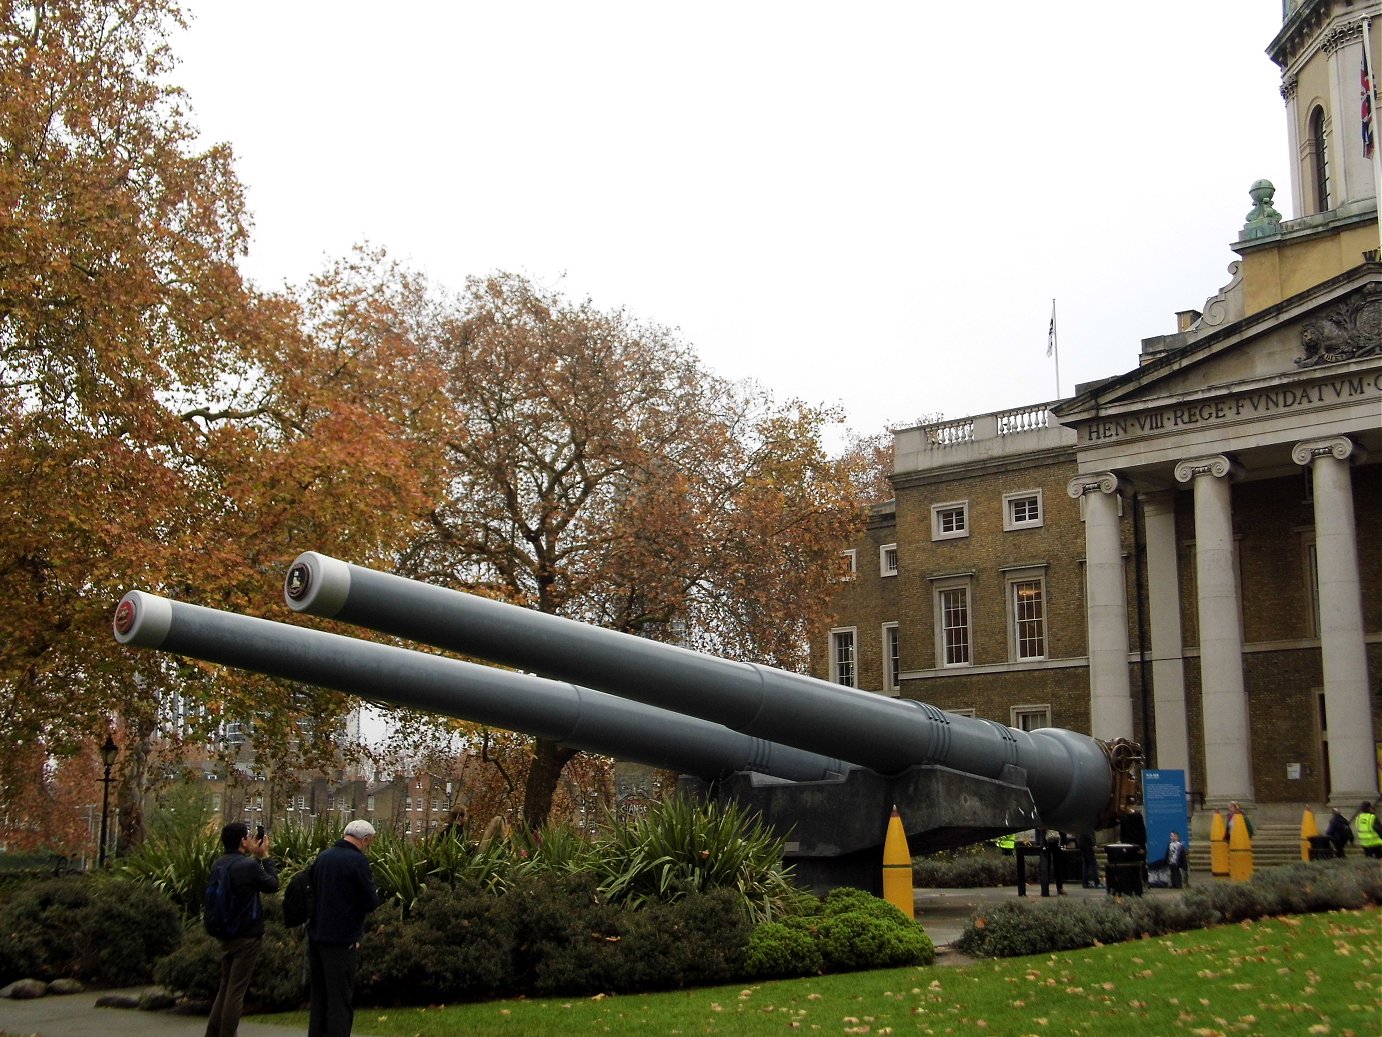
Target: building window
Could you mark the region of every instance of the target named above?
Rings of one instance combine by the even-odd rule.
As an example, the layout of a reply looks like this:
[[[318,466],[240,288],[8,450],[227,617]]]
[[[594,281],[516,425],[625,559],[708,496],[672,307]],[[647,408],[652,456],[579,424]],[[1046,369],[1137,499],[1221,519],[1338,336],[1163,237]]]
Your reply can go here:
[[[856,640],[856,628],[832,630],[830,636],[830,678],[832,682],[851,687],[857,687]]]
[[[1303,538],[1303,561],[1305,581],[1307,637],[1319,637],[1320,625],[1319,609],[1317,548],[1314,530],[1310,530]]]
[[[937,586],[935,593],[935,606],[937,641],[937,654],[941,667],[972,665],[972,620],[970,604],[970,586],[966,583]]]
[[[882,628],[884,669],[884,688],[888,691],[897,691],[900,686],[900,667],[899,628],[897,622],[884,624]]]
[[[972,718],[976,718],[976,710],[971,706],[966,708],[960,708],[948,709],[943,712],[952,715]]]
[[[839,578],[843,580],[851,580],[857,572],[857,552],[854,548],[840,552],[839,561]]]
[[[375,810],[375,795],[367,795],[367,811],[372,814]]]
[[[1313,186],[1315,190],[1315,213],[1324,213],[1330,209],[1329,188],[1327,129],[1325,113],[1323,107],[1316,107],[1311,115],[1309,123],[1309,146],[1312,162]]]
[[[1010,726],[1023,731],[1030,731],[1051,726],[1051,714],[1049,705],[1021,705],[1010,708]]]
[[[1042,526],[1044,521],[1042,490],[1029,490],[1004,495],[1004,527],[1005,531]]]
[[[968,537],[968,527],[967,516],[968,504],[964,501],[936,504],[932,506],[932,540]]]
[[[894,576],[898,574],[898,552],[896,543],[880,547],[880,573],[882,577]]]
[[[1040,575],[1009,576],[1008,584],[1009,619],[1012,644],[1012,657],[1018,661],[1046,658],[1046,646],[1044,577]]]

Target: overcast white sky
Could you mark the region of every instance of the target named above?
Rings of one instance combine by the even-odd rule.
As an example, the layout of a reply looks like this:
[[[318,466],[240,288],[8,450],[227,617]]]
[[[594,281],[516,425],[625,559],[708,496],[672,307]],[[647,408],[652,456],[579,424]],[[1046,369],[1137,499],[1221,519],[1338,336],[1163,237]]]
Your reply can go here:
[[[1291,218],[1285,120],[1277,70],[1263,51],[1281,24],[1281,0],[1164,0],[1160,2],[753,2],[357,2],[353,0],[189,0],[192,28],[173,40],[199,124],[208,139],[231,141],[256,224],[248,272],[266,288],[303,279],[365,239],[450,287],[497,269],[520,271],[569,295],[679,329],[713,371],[762,383],[778,397],[844,405],[849,427],[867,434],[938,411],[950,418],[1055,399],[1057,378],[1045,344],[1053,297],[1058,303],[1060,389],[1135,367],[1141,338],[1174,331],[1173,311],[1199,307],[1223,285],[1256,178],[1277,184],[1276,209]]]

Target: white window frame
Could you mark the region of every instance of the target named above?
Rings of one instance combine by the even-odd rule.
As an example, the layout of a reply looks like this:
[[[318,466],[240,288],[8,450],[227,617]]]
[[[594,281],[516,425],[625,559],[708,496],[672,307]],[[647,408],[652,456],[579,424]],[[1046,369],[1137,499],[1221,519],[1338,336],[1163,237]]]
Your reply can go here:
[[[1039,528],[1043,526],[1045,513],[1043,491],[1039,488],[1003,494],[1003,527],[1005,531],[1032,528]],[[1017,503],[1034,499],[1037,515],[1035,519],[1028,518],[1019,520],[1015,516],[1014,511]]]
[[[1045,567],[1027,567],[1005,571],[1005,610],[1007,614],[1009,649],[1009,659],[1019,662],[1049,659],[1049,600],[1047,592]],[[1016,594],[1019,584],[1038,583],[1040,592],[1041,614],[1039,618],[1041,649],[1039,653],[1023,654],[1023,639],[1021,632],[1023,625],[1031,620],[1020,616]]]
[[[853,580],[857,572],[857,549],[851,548],[840,552],[841,563],[839,579],[844,581]]]
[[[975,707],[963,707],[961,708],[955,708],[944,710],[945,713],[952,715],[971,718],[976,718],[977,715]]]
[[[1021,704],[1010,707],[1010,727],[1019,730],[1028,731],[1052,727],[1052,715],[1050,703],[1043,704]],[[1033,719],[1039,720],[1039,723],[1029,723]]]
[[[898,575],[899,569],[898,562],[897,543],[881,545],[879,552],[879,561],[880,577],[889,577]],[[891,555],[891,562],[888,560]]]
[[[894,621],[882,624],[882,645],[883,681],[884,690],[891,693],[900,691],[900,639],[898,622]]]
[[[974,623],[974,593],[972,577],[964,576],[934,580],[932,586],[936,669],[973,667],[975,656]],[[963,591],[965,596],[966,659],[959,661],[949,661],[947,657],[946,626],[946,611],[943,604],[944,595],[954,591]]]
[[[830,682],[857,689],[859,680],[858,637],[857,627],[832,628],[829,639],[829,672]],[[849,639],[850,669],[849,680],[841,680],[842,673],[839,661],[839,648],[841,641],[846,635]]]
[[[951,539],[968,538],[970,526],[969,517],[969,501],[963,500],[946,502],[936,503],[931,506],[931,520],[932,540],[937,541]],[[957,511],[961,514],[960,528],[943,529],[942,516]]]
[[[1318,582],[1317,542],[1315,529],[1301,532],[1302,563],[1306,604],[1306,614],[1307,636],[1312,639],[1320,637],[1320,624]]]

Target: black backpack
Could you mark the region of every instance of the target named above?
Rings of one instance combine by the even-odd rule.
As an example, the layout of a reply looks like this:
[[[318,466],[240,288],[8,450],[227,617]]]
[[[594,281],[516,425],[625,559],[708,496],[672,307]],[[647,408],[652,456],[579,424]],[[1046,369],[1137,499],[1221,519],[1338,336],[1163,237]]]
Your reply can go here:
[[[259,898],[252,890],[244,903],[236,902],[231,880],[231,868],[238,858],[228,855],[220,858],[213,864],[204,894],[203,905],[203,921],[206,931],[212,936],[223,940],[234,939],[244,934],[262,916]]]
[[[295,928],[309,924],[313,917],[315,902],[312,880],[312,869],[309,865],[295,874],[286,887],[283,898],[283,920],[286,927]]]

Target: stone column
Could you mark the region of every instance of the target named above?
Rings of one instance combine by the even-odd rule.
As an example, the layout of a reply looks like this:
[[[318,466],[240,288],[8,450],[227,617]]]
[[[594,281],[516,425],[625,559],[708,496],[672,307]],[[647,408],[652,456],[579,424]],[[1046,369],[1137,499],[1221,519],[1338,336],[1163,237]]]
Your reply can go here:
[[[1320,638],[1331,785],[1330,802],[1346,804],[1379,797],[1372,731],[1372,713],[1368,695],[1367,666],[1350,464],[1363,458],[1364,450],[1345,436],[1301,442],[1292,449],[1293,461],[1312,470]]]
[[[1120,492],[1126,492],[1127,486],[1115,473],[1107,472],[1078,476],[1068,484],[1067,491],[1072,498],[1082,499],[1086,538],[1087,626],[1091,705],[1091,735],[1100,739],[1132,738],[1134,733],[1128,664],[1129,645],[1126,591],[1119,524]]]
[[[1176,463],[1175,476],[1178,481],[1192,483],[1195,513],[1195,548],[1207,802],[1213,804],[1232,800],[1251,801],[1253,789],[1251,766],[1249,716],[1242,665],[1242,626],[1232,524],[1230,480],[1240,469],[1226,456],[1216,455]]]
[[[1176,539],[1174,493],[1168,492],[1141,495],[1145,534],[1147,569],[1148,610],[1156,733],[1155,767],[1185,770],[1188,789],[1191,781],[1188,722],[1185,694],[1185,678],[1177,543]]]

